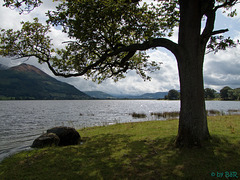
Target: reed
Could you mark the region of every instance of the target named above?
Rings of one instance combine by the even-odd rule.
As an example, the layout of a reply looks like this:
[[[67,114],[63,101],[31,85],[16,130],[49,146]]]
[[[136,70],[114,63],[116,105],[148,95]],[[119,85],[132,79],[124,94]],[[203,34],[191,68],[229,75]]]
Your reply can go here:
[[[208,116],[219,115],[223,115],[224,113],[217,110],[212,109],[210,110],[206,110]]]
[[[148,116],[144,113],[138,113],[134,112],[129,114],[134,118],[146,118]]]
[[[229,115],[234,114],[240,114],[240,109],[229,109],[228,112]]]
[[[179,111],[174,111],[170,112],[153,112],[149,115],[153,116],[158,119],[162,118],[167,119],[178,118],[179,116]]]

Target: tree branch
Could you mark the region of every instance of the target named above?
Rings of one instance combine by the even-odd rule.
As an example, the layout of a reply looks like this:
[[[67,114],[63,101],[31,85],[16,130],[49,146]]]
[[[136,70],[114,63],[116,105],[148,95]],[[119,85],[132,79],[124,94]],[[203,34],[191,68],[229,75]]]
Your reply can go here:
[[[133,44],[129,46],[122,48],[119,49],[122,51],[126,51],[124,52],[133,51],[142,51],[147,50],[153,48],[159,47],[163,47],[167,49],[173,53],[176,57],[178,55],[179,51],[178,45],[172,41],[168,39],[164,38],[156,38],[145,42],[141,44]]]
[[[50,69],[56,76],[71,77],[81,76],[85,74],[90,70],[92,70],[96,67],[103,63],[108,58],[116,56],[120,54],[121,53],[127,53],[122,59],[120,62],[116,62],[116,61],[108,65],[110,66],[114,66],[122,67],[122,69],[114,73],[114,75],[121,72],[126,72],[129,66],[128,61],[134,56],[137,51],[144,51],[153,48],[159,47],[163,47],[171,51],[175,56],[179,56],[179,49],[177,44],[170,40],[165,38],[157,38],[145,42],[141,44],[134,44],[127,46],[121,46],[113,51],[107,51],[95,62],[83,68],[80,72],[76,73],[72,73],[67,74],[60,72],[58,72],[54,69],[49,61],[50,60],[46,61]]]
[[[234,4],[238,3],[238,0],[225,0],[225,2],[224,3],[219,5],[214,8],[215,12],[216,11],[221,8],[228,6],[231,6],[229,7],[236,5]]]
[[[205,14],[207,18],[206,25],[201,35],[202,39],[203,39],[203,43],[206,44],[211,36],[214,28],[215,19],[216,17],[216,13],[214,9],[213,11],[212,7],[210,11],[209,9],[206,13],[205,11]]]
[[[206,25],[203,31],[201,36],[204,44],[208,44],[207,43],[210,37],[217,34],[224,33],[228,31],[228,29],[223,29],[215,31],[213,31],[214,27],[215,20],[216,16],[216,11],[220,8],[228,6],[232,6],[237,3],[238,0],[225,0],[225,2],[220,5],[214,7],[214,4],[210,3],[210,0],[208,5],[207,3],[206,6],[206,11],[204,12],[204,16],[205,14],[207,18]]]
[[[229,31],[229,29],[223,29],[215,31],[214,31],[210,34],[213,35],[224,33]]]

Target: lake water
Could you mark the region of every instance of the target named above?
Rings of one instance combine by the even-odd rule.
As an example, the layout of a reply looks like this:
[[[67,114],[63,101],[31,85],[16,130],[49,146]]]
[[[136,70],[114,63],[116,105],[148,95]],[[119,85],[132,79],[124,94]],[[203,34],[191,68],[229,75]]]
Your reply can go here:
[[[153,120],[157,118],[149,114],[152,112],[163,112],[180,111],[180,102],[178,101],[139,100],[72,100],[71,101],[63,100],[49,101],[45,100],[43,101],[0,101],[0,162],[4,158],[16,152],[30,148],[31,145],[34,139],[43,133],[48,129],[57,126],[69,126],[77,129],[85,127],[107,125],[117,123]],[[230,109],[240,109],[240,101],[207,101],[206,104],[207,109],[212,109],[226,112]],[[147,114],[147,118],[138,119],[134,119],[130,114],[134,112]]]

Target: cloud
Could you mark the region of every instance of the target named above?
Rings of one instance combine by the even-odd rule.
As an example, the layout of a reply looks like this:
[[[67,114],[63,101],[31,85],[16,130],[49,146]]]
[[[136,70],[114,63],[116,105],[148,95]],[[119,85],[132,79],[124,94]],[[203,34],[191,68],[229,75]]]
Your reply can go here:
[[[204,71],[205,85],[207,87],[213,87],[217,89],[218,90],[222,89],[225,86],[229,86],[233,88],[237,88],[240,87],[240,46],[235,47],[237,48],[230,48],[224,51],[221,51],[217,52],[219,53],[206,55],[204,67]]]

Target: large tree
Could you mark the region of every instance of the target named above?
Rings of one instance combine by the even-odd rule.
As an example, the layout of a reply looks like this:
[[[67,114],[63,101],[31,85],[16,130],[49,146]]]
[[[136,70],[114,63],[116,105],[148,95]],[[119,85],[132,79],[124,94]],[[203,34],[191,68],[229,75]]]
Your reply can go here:
[[[208,129],[204,97],[203,70],[204,56],[206,52],[215,51],[236,45],[230,38],[225,38],[219,35],[229,30],[227,29],[214,30],[214,26],[217,10],[224,8],[229,11],[229,16],[236,16],[236,11],[232,8],[239,0],[159,0],[150,5],[136,0],[65,0],[58,6],[56,11],[47,12],[48,20],[48,25],[44,26],[35,19],[33,23],[27,22],[23,23],[22,29],[18,31],[8,30],[2,30],[1,37],[1,49],[0,54],[3,56],[15,56],[19,58],[35,56],[39,59],[39,62],[46,62],[55,75],[67,77],[86,75],[99,82],[107,78],[112,78],[117,81],[120,78],[124,78],[126,73],[130,70],[134,70],[145,79],[149,79],[146,71],[158,70],[160,66],[155,62],[149,62],[146,50],[153,48],[162,47],[166,48],[174,54],[177,60],[180,80],[181,98],[181,105],[178,134],[176,141],[176,146],[200,146],[202,141],[208,139],[210,135]],[[46,35],[50,28],[50,25],[63,27],[63,32],[67,33],[71,40],[65,42],[67,47],[63,49],[55,49],[51,43],[50,37]],[[21,13],[37,6],[42,3],[37,0],[24,0],[20,1],[16,0],[5,0],[5,6],[19,8]],[[173,33],[174,27],[178,27],[178,42],[173,42],[169,38]]]

